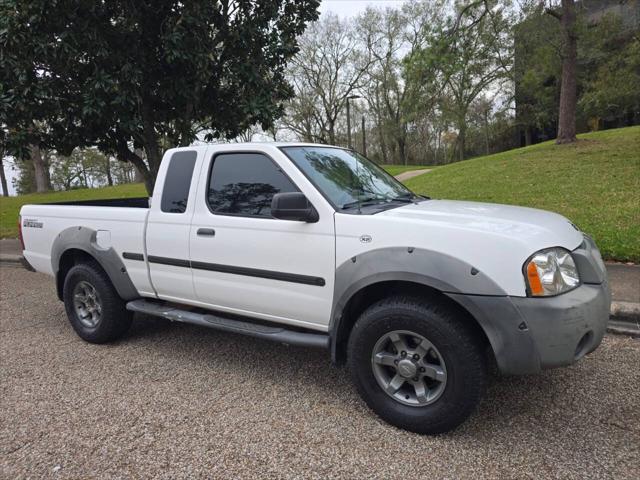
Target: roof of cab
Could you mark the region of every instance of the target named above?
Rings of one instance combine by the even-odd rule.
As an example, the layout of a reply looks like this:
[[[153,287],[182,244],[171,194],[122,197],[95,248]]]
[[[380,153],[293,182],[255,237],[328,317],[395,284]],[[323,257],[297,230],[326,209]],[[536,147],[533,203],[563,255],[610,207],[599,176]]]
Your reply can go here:
[[[345,148],[343,147],[323,144],[299,142],[245,142],[241,143],[212,143],[188,146],[184,147],[177,147],[170,149],[171,151],[182,150],[205,149],[209,147],[219,147],[225,149],[233,148],[241,150],[244,149],[261,149],[267,147],[274,147],[278,148],[283,147],[313,147],[336,148]]]

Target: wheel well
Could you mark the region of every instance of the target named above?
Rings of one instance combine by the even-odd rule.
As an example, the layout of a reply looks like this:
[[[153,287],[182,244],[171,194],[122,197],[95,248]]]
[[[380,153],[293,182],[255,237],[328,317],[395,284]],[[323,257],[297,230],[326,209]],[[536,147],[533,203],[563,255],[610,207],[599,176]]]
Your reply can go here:
[[[347,344],[351,330],[359,317],[367,308],[382,299],[395,295],[412,295],[445,305],[459,313],[473,333],[486,347],[490,347],[490,343],[483,329],[474,317],[462,306],[440,291],[426,285],[407,281],[385,281],[369,285],[356,292],[349,300],[342,313],[338,328],[335,333],[334,360],[338,363],[343,363],[346,359]]]
[[[85,263],[94,263],[99,265],[95,258],[85,251],[78,249],[68,249],[61,255],[56,276],[56,287],[59,300],[63,301],[63,292],[64,282],[68,272],[74,265]]]

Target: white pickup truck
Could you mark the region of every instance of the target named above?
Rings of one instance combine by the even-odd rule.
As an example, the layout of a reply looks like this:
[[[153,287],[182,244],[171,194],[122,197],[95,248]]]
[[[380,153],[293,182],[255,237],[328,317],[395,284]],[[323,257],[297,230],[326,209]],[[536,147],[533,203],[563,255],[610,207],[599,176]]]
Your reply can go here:
[[[366,403],[387,422],[412,431],[431,434],[447,431],[465,421],[479,401],[485,387],[488,363],[495,361],[502,372],[510,374],[536,373],[543,369],[571,364],[598,347],[605,332],[611,301],[605,267],[595,243],[565,218],[555,213],[514,206],[430,199],[416,195],[378,167],[355,152],[325,145],[272,143],[213,145],[174,149],[165,153],[152,198],[79,202],[24,206],[19,214],[25,261],[34,269],[54,276],[59,298],[64,301],[69,320],[81,339],[98,344],[124,336],[136,312],[296,345],[329,349],[333,362],[347,362],[355,385]]]

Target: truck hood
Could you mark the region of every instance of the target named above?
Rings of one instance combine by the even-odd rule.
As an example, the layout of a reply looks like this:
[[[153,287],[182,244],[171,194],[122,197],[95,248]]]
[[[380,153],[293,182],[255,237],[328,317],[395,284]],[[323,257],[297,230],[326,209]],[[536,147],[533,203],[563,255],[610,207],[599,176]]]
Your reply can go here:
[[[583,234],[566,218],[556,213],[530,208],[497,204],[461,201],[441,200],[428,200],[382,212],[378,215],[412,223],[436,226],[447,230],[454,229],[486,234],[490,236],[507,238],[527,245],[527,250],[531,253],[539,249],[554,246],[559,246],[572,250],[578,247],[583,242]]]

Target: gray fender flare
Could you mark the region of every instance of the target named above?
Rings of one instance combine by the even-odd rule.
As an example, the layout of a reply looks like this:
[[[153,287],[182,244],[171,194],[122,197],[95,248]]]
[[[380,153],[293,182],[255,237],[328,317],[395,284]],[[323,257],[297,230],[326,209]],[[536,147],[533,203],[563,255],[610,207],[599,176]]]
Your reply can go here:
[[[59,233],[53,243],[51,255],[52,268],[58,284],[58,276],[61,259],[64,253],[71,249],[80,250],[93,257],[106,273],[121,298],[126,301],[139,298],[140,295],[130,278],[124,265],[117,252],[111,247],[106,249],[99,246],[96,241],[97,231],[86,227],[77,226],[66,229]],[[59,288],[58,296],[62,299],[62,292]]]
[[[438,252],[410,247],[388,247],[369,251],[353,257],[336,268],[333,304],[329,329],[331,340],[331,349],[332,359],[336,362],[338,355],[338,345],[341,340],[341,323],[343,319],[343,312],[354,295],[367,286],[386,281],[406,281],[430,287],[445,294],[459,294],[506,297],[506,293],[493,280],[473,266],[457,258]],[[491,325],[485,325],[484,318],[476,319],[489,338],[494,337]]]

